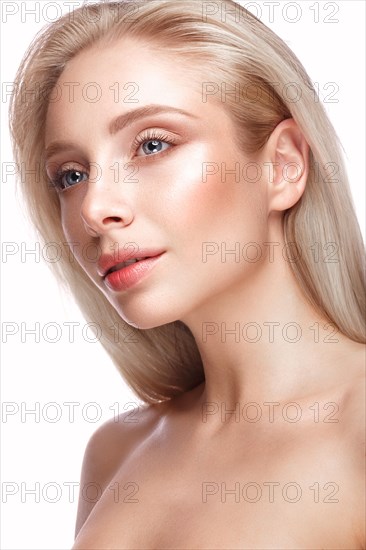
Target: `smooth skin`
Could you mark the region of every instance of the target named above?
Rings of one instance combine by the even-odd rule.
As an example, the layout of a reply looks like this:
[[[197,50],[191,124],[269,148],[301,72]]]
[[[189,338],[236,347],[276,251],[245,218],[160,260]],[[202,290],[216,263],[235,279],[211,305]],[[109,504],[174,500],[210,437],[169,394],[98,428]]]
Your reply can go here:
[[[67,241],[79,244],[74,250],[77,261],[126,322],[143,330],[181,319],[189,328],[201,350],[206,382],[169,402],[136,408],[132,419],[129,412],[100,426],[89,441],[82,466],[81,484],[99,483],[104,492],[96,503],[80,496],[74,549],[137,548],[364,549],[364,379],[365,347],[343,336],[308,304],[295,281],[284,253],[283,212],[298,202],[305,190],[309,167],[309,147],[293,119],[280,122],[261,151],[247,156],[234,142],[235,128],[218,95],[202,102],[201,86],[208,76],[146,45],[126,38],[112,46],[87,49],[70,61],[58,81],[63,96],[48,106],[45,148],[57,141],[69,142],[68,147],[51,154],[46,165],[51,180],[58,168],[71,171],[62,178],[71,187],[60,192],[63,228]],[[167,251],[153,271],[127,291],[113,292],[98,274],[96,261],[81,252],[88,246],[98,246],[101,252],[111,252],[116,244],[136,243],[140,248],[160,248]],[[111,133],[113,119],[130,111],[153,105],[185,110],[188,114],[168,112],[130,119],[130,125]],[[89,82],[97,82],[102,92],[98,101],[90,101],[84,91]],[[259,181],[241,169],[254,161],[262,169]],[[220,252],[203,257],[204,243],[216,243]],[[206,163],[216,163],[220,170],[204,179]],[[241,180],[221,169],[232,170],[240,162]],[[243,248],[248,243],[257,243],[263,255],[255,261],[256,248]],[[66,83],[77,82],[71,102]],[[240,261],[227,251],[233,250],[240,242]],[[118,102],[110,87],[121,84]],[[143,136],[144,143],[131,147],[137,136]],[[123,101],[133,89],[135,102]],[[271,260],[267,243],[275,243]],[[149,138],[153,128],[161,137]],[[131,179],[131,165],[137,170]],[[135,83],[124,91],[125,83]],[[120,171],[115,181],[116,165]]]

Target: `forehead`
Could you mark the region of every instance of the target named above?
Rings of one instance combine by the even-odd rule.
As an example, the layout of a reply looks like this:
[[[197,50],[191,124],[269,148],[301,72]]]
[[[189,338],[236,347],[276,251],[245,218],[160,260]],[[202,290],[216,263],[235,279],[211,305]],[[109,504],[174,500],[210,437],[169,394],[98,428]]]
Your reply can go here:
[[[68,62],[59,78],[51,96],[46,119],[46,135],[50,134],[55,123],[59,127],[72,121],[76,123],[80,118],[92,120],[96,123],[104,121],[107,112],[112,117],[124,110],[155,103],[199,110],[205,105],[202,99],[202,87],[204,79],[198,65],[182,61],[182,57],[175,58],[163,51],[146,43],[123,38],[111,46],[92,47],[81,52]]]
[[[168,76],[171,71],[176,76],[181,73],[181,62],[177,65],[177,60],[167,49],[165,53],[163,48],[148,42],[131,38],[123,38],[109,45],[96,44],[80,52],[68,62],[60,78],[65,81],[71,76],[76,77],[84,84],[93,80],[96,74],[101,84],[110,84],[117,79],[122,82],[138,80],[142,84],[146,82],[152,83],[151,76],[155,73]]]

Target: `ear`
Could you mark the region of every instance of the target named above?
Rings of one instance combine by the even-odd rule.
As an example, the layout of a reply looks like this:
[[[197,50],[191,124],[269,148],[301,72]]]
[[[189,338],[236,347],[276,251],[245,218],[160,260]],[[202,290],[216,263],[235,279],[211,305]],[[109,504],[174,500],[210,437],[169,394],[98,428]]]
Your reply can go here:
[[[266,165],[271,167],[268,179],[268,215],[273,211],[283,211],[291,207],[298,202],[304,191],[309,172],[309,152],[310,148],[294,119],[286,119],[276,126],[265,145],[263,152]]]

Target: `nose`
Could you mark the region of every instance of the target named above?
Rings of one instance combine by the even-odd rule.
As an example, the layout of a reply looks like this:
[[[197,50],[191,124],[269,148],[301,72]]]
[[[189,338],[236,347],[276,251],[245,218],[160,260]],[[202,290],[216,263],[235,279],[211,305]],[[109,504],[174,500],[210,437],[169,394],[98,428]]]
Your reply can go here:
[[[81,205],[80,214],[84,224],[86,232],[95,238],[115,229],[130,225],[133,219],[133,212],[131,206],[131,197],[127,199],[126,187],[126,183],[116,182],[107,178],[102,177],[95,181],[90,180],[87,184],[87,189]]]

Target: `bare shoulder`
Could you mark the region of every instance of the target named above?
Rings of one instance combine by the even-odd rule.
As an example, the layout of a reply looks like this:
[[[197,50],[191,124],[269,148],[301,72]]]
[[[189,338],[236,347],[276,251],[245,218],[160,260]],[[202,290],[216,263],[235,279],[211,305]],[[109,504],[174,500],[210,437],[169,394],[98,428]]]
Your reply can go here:
[[[366,346],[362,346],[365,349],[359,348],[358,352],[349,360],[353,361],[351,374],[349,382],[345,385],[346,389],[343,396],[343,410],[342,419],[344,427],[350,437],[357,446],[365,443],[365,427],[366,417],[365,413],[366,397]]]
[[[75,533],[75,539],[79,532],[110,481],[121,466],[123,462],[154,428],[157,424],[166,407],[165,403],[154,405],[138,405],[110,419],[97,428],[90,438],[86,446],[81,468],[79,497]]]
[[[343,484],[344,488],[348,488],[348,508],[354,510],[353,516],[354,520],[353,524],[355,539],[358,543],[360,548],[366,549],[365,499],[365,459],[366,415],[365,411],[366,399],[366,387],[365,364],[364,359],[361,358],[360,370],[359,375],[351,379],[343,396],[342,410],[339,419],[339,426],[341,430],[341,439],[344,445],[339,447],[340,451],[343,447],[349,459],[343,466]]]

